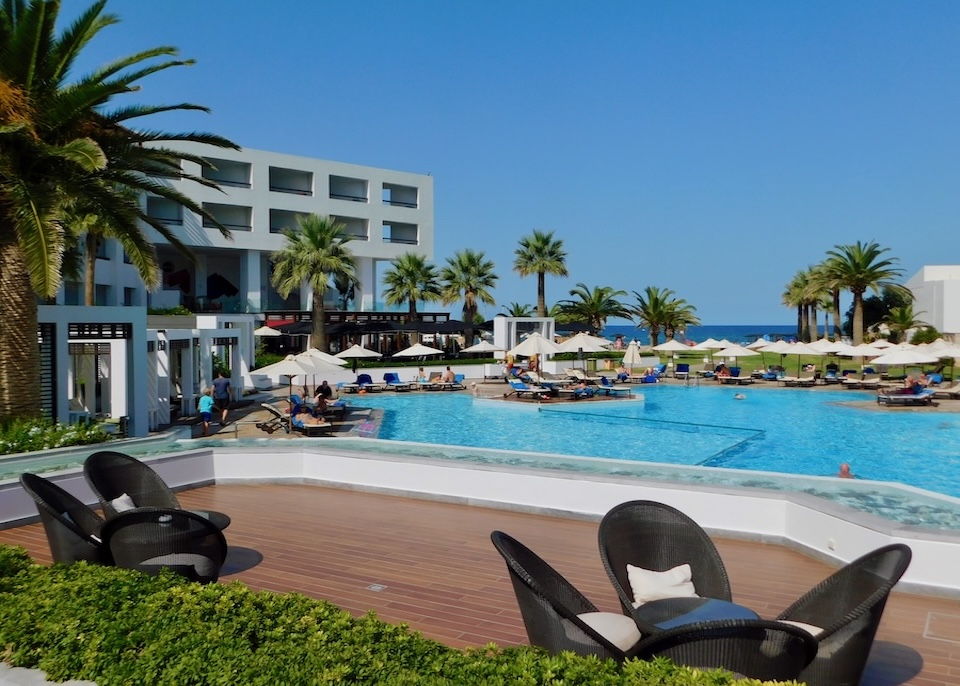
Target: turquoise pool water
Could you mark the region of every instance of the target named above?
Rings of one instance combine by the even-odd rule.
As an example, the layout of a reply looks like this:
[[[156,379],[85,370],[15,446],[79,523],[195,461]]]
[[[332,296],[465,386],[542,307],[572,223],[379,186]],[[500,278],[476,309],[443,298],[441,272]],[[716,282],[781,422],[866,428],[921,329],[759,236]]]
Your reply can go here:
[[[860,478],[903,483],[960,498],[960,414],[927,412],[872,411],[843,403],[873,399],[862,392],[813,392],[800,389],[756,389],[708,385],[685,387],[666,384],[638,389],[645,401],[590,402],[537,405],[476,400],[465,394],[422,393],[369,395],[350,399],[351,406],[383,408],[384,414],[379,437],[386,439],[674,464],[732,468],[821,476],[836,474],[839,463],[848,462]],[[745,400],[734,400],[737,392],[746,394]]]

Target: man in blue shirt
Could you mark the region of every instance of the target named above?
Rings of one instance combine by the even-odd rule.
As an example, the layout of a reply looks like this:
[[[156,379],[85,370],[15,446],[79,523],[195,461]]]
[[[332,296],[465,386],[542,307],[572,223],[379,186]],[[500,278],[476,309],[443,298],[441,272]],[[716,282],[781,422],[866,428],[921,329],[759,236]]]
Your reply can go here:
[[[219,372],[217,377],[213,382],[213,396],[216,408],[221,412],[221,418],[220,425],[227,425],[227,417],[230,405],[231,387],[230,380],[224,377],[223,373]]]

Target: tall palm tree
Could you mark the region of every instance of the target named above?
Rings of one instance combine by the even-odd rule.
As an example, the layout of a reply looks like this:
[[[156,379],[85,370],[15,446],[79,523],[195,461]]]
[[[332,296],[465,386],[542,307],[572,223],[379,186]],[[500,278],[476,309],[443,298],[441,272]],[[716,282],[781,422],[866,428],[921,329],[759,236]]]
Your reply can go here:
[[[817,266],[817,277],[831,301],[831,310],[833,318],[833,341],[840,341],[842,334],[841,305],[841,293],[844,288],[842,281],[842,275],[837,267],[837,262],[835,258],[828,258]]]
[[[609,317],[629,317],[629,310],[616,298],[627,295],[626,291],[618,290],[605,286],[595,287],[591,290],[584,283],[577,283],[576,287],[568,292],[574,298],[560,302],[565,313],[569,315],[574,319],[588,323],[591,328],[591,332],[597,334],[603,329]]]
[[[805,306],[806,277],[804,271],[800,269],[786,286],[782,296],[782,303],[786,306],[796,310],[797,316],[797,339],[803,340],[807,325],[807,319],[808,313]]]
[[[104,222],[133,234],[142,231],[140,221],[148,223],[176,247],[187,250],[166,227],[147,217],[138,202],[131,202],[123,191],[127,187],[158,194],[210,218],[202,208],[178,192],[155,182],[147,174],[158,170],[213,186],[209,181],[182,174],[179,159],[198,159],[161,147],[166,141],[191,140],[226,147],[237,147],[222,138],[205,134],[172,134],[128,128],[129,120],[171,110],[204,110],[194,104],[106,109],[115,97],[137,90],[142,77],[191,62],[171,59],[178,51],[169,47],[154,48],[118,60],[71,82],[69,77],[82,51],[101,30],[117,22],[116,16],[103,13],[105,0],[94,3],[58,35],[56,27],[60,4],[59,0],[6,0],[0,7],[0,246],[0,418],[35,415],[40,412],[40,359],[37,344],[37,297],[51,299],[60,288],[66,231],[61,220],[67,200],[83,200]]]
[[[853,297],[853,314],[852,329],[853,345],[863,343],[864,328],[863,323],[863,296],[868,289],[879,294],[884,287],[902,294],[909,294],[909,289],[891,280],[902,277],[904,271],[896,266],[899,259],[881,257],[890,249],[881,247],[875,242],[863,244],[859,241],[851,245],[837,245],[827,252],[828,259],[834,260],[832,267],[837,277],[837,282],[850,291]]]
[[[531,235],[521,238],[519,242],[520,247],[515,251],[514,271],[525,277],[536,274],[538,280],[537,317],[546,317],[547,310],[545,296],[545,275],[550,274],[556,276],[567,276],[566,258],[567,254],[563,247],[563,240],[555,239],[553,231],[545,232],[534,230]]]
[[[887,325],[894,337],[894,342],[901,342],[908,330],[930,325],[918,317],[924,312],[914,313],[913,304],[911,303],[901,306],[896,306],[890,309],[882,321]]]
[[[676,330],[683,330],[690,326],[699,326],[702,322],[695,314],[696,308],[688,303],[683,299],[673,299],[669,304],[667,315],[664,321],[664,328],[665,336],[668,340],[674,338]]]
[[[422,255],[414,252],[406,252],[395,258],[383,276],[383,282],[386,287],[383,293],[385,302],[392,306],[408,305],[408,312],[412,315],[417,312],[417,302],[435,302],[441,300],[442,296],[437,268]]]
[[[305,282],[312,288],[313,345],[322,351],[327,351],[327,340],[325,328],[325,308],[324,297],[332,279],[340,275],[355,276],[356,266],[355,257],[347,244],[354,238],[345,232],[346,225],[326,216],[312,214],[297,217],[297,230],[286,229],[282,232],[286,239],[285,246],[271,255],[274,269],[270,280],[284,299]]]
[[[642,294],[636,291],[633,292],[637,302],[635,306],[628,308],[630,313],[634,316],[638,327],[645,327],[649,328],[650,346],[658,345],[660,331],[669,323],[673,315],[672,304],[675,300],[675,292],[669,289],[662,289],[652,286],[647,286]]]
[[[499,277],[494,272],[494,263],[486,258],[483,252],[465,249],[456,252],[453,258],[447,258],[447,264],[440,272],[442,299],[445,305],[463,299],[462,318],[467,325],[465,339],[468,346],[473,344],[473,323],[476,317],[479,303],[493,305],[495,301],[490,291],[494,288]]]

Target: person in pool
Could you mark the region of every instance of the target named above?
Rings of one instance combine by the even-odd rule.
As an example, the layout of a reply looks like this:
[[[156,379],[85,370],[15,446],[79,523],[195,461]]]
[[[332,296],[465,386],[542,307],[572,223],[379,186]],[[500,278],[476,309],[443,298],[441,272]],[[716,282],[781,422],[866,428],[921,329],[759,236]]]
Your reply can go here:
[[[852,479],[857,477],[851,472],[851,466],[845,462],[841,463],[837,477],[839,478]]]

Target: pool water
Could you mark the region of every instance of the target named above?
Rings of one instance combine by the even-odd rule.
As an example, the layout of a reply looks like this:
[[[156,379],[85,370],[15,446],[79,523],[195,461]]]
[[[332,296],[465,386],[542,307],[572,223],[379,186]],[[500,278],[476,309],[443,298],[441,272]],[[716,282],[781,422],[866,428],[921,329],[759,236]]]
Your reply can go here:
[[[665,384],[638,389],[644,400],[543,404],[477,400],[466,394],[423,393],[370,395],[350,400],[351,405],[384,409],[379,437],[384,439],[638,461],[766,471],[819,476],[835,475],[841,462],[849,462],[859,478],[903,483],[960,498],[960,413],[873,411],[843,403],[873,399],[863,392],[821,392],[798,389],[751,389],[709,385],[685,387]],[[734,400],[735,393],[744,393],[746,399]]]

